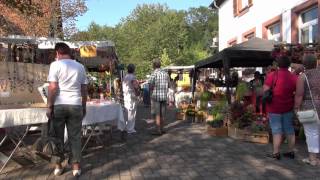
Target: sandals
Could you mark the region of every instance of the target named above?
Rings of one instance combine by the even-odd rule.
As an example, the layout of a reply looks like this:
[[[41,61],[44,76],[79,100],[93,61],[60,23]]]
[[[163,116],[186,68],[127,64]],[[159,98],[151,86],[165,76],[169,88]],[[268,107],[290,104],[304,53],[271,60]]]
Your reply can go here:
[[[281,157],[280,153],[276,153],[274,154],[267,154],[267,157],[272,158],[278,160],[282,159],[281,158]]]
[[[283,153],[283,156],[290,159],[294,159],[295,157],[295,153],[292,151],[290,152]]]
[[[306,159],[302,159],[302,162],[309,165],[314,166],[318,166],[319,165],[319,161],[317,160],[311,160],[308,158],[304,158]]]
[[[160,132],[158,131],[154,131],[156,132],[152,132],[151,134],[157,136],[161,136],[162,134],[161,130]]]

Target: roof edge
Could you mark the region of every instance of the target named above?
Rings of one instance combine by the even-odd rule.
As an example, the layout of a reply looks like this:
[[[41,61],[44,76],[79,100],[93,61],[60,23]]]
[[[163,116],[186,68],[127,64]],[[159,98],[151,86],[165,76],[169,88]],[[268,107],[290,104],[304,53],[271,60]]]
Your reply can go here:
[[[213,9],[218,9],[220,5],[224,3],[226,0],[213,0],[213,2],[208,6],[211,7]]]

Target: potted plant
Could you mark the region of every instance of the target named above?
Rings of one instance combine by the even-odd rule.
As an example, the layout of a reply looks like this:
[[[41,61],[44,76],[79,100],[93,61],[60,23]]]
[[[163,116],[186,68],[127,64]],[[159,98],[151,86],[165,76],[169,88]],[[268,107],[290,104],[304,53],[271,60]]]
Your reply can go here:
[[[200,96],[200,109],[205,110],[207,109],[208,105],[208,101],[209,101],[211,97],[211,93],[207,91],[203,92]]]
[[[227,104],[225,100],[221,100],[212,108],[211,112],[212,116],[212,120],[207,120],[207,133],[213,136],[227,136],[228,132],[228,130],[226,126],[225,125],[225,120]]]

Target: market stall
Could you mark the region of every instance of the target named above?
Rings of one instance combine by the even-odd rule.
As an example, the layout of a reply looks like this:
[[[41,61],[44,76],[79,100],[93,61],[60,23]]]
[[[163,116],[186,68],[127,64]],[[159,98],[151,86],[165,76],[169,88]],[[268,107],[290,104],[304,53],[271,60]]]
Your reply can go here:
[[[263,132],[261,136],[268,135],[266,131],[266,120],[265,116],[256,113],[250,101],[251,93],[247,82],[240,80],[236,73],[231,73],[233,68],[239,67],[243,68],[254,67],[267,67],[273,65],[274,59],[271,55],[271,52],[276,44],[276,42],[257,38],[253,38],[247,41],[225,49],[213,56],[198,62],[195,65],[194,79],[197,79],[200,69],[210,68],[219,69],[223,76],[222,81],[222,84],[226,85],[224,91],[226,95],[214,102],[212,108],[201,108],[207,113],[208,133],[219,135],[227,135],[238,138],[240,130],[247,129],[243,133],[243,139],[249,139],[256,136],[254,133]],[[209,101],[210,97],[206,98],[202,97],[201,101]],[[203,90],[201,93],[202,95],[209,90]],[[196,87],[196,82],[194,82],[192,86]],[[216,93],[210,93],[211,97]],[[268,141],[268,139],[263,141],[264,142]]]
[[[162,68],[167,71],[170,77],[169,97],[169,101],[172,102],[177,108],[182,102],[186,102],[190,103],[192,98],[192,90],[191,90],[193,79],[192,80],[194,70],[194,66],[190,66],[169,66]]]
[[[0,159],[4,164],[0,171],[2,171],[5,166],[15,152],[23,144],[23,141],[32,126],[47,122],[45,105],[47,91],[44,84],[47,80],[49,65],[54,60],[55,56],[54,47],[56,42],[64,42],[59,39],[47,38],[41,38],[22,36],[12,36],[0,38],[0,127],[5,133],[1,142],[0,146],[2,146],[4,141],[8,139],[15,144],[14,149],[10,152],[8,158],[4,153],[0,153]],[[113,78],[117,77],[119,73],[118,68],[118,60],[115,51],[114,44],[110,41],[99,41],[97,42],[66,42],[72,50],[72,54],[76,60],[83,64],[87,69],[89,73],[90,82],[97,87],[89,92],[89,98],[87,114],[83,122],[84,127],[92,126],[96,127],[99,124],[105,124],[116,125],[118,129],[123,130],[124,124],[122,105],[114,101],[115,93],[112,93],[112,86]],[[95,80],[93,77],[92,72],[96,73]],[[91,137],[94,131],[88,136]],[[99,94],[94,97],[94,93]]]

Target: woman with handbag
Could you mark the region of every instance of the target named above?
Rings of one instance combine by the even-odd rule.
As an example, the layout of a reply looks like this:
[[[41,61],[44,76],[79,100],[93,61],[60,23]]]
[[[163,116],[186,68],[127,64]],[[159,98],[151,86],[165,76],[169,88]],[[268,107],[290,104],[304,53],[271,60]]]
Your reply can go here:
[[[320,151],[320,127],[319,123],[318,114],[320,111],[320,85],[319,81],[320,75],[320,67],[317,68],[317,60],[315,55],[310,54],[303,56],[303,63],[306,69],[305,73],[302,73],[299,77],[297,82],[295,100],[295,108],[299,120],[303,125],[306,138],[307,146],[308,146],[309,158],[303,159],[303,162],[307,163],[311,165],[319,165],[320,161],[317,157]],[[311,114],[314,113],[314,115]]]
[[[288,69],[291,63],[289,57],[283,56],[277,59],[278,66],[279,68],[275,71],[268,74],[264,84],[263,89],[264,93],[263,100],[266,104],[266,108],[268,115],[273,138],[273,153],[267,156],[275,159],[280,160],[280,146],[282,141],[283,135],[286,135],[289,144],[288,148],[288,152],[284,153],[283,152],[283,156],[293,159],[294,155],[293,149],[295,144],[295,134],[293,126],[293,116],[294,98],[294,94],[296,87],[296,78]]]

